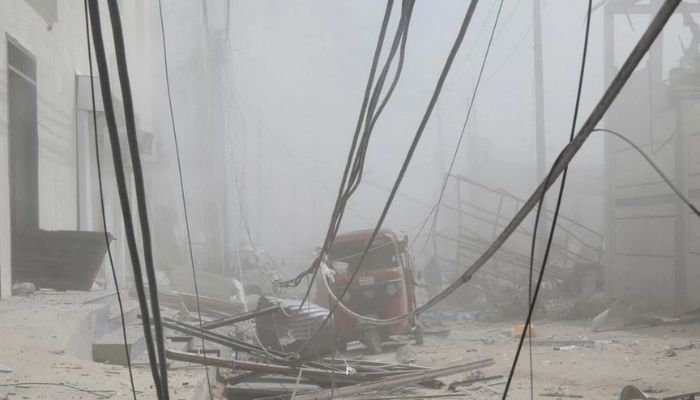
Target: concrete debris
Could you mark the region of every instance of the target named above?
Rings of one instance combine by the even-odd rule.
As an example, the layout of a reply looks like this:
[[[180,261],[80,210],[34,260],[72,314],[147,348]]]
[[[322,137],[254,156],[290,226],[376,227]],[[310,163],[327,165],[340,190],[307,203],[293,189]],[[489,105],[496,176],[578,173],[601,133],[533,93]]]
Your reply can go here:
[[[234,359],[209,355],[205,356],[181,351],[166,350],[168,360],[217,367],[220,371],[217,375],[224,384],[223,394],[229,398],[259,398],[273,396],[289,396],[293,394],[297,400],[325,400],[331,397],[350,396],[412,385],[435,389],[445,386],[435,378],[459,373],[478,370],[494,364],[492,359],[463,363],[443,368],[428,368],[411,365],[415,360],[415,351],[412,346],[402,346],[397,353],[398,364],[370,361],[314,357],[307,361],[302,361],[280,350],[265,348],[223,335],[212,330],[166,318],[162,321],[165,327],[189,335],[201,337],[208,341],[236,351]],[[455,387],[502,377],[486,377],[481,371],[471,374],[467,381],[454,383]],[[240,320],[248,320],[251,316],[270,315],[276,311],[263,308],[259,311],[241,314]],[[222,322],[236,321],[236,317],[226,317]],[[210,323],[206,326],[218,325]]]
[[[12,286],[12,295],[19,295],[24,296],[33,294],[37,291],[34,283],[30,282],[15,282]]]
[[[591,330],[595,332],[653,326],[659,326],[680,325],[700,322],[700,312],[698,309],[669,318],[657,316],[645,313],[632,306],[626,306],[620,303],[616,303],[593,318],[591,326]]]
[[[448,387],[448,391],[456,391],[460,387],[464,387],[473,385],[475,383],[485,382],[503,378],[503,375],[485,376],[481,370],[476,370],[478,371],[473,371],[467,379],[460,381],[452,382]]]
[[[406,364],[413,364],[417,361],[416,356],[416,349],[412,345],[408,344],[398,348],[395,354],[396,355],[396,359],[399,363]]]
[[[668,348],[664,353],[664,356],[667,357],[673,357],[677,356],[677,352],[672,348]]]

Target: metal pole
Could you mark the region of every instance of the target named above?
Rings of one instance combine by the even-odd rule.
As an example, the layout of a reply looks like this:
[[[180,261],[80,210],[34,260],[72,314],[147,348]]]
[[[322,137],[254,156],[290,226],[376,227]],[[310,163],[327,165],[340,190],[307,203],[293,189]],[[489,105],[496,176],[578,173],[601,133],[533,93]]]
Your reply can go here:
[[[612,138],[605,134],[604,141],[605,165],[605,196],[606,200],[605,205],[605,236],[606,240],[605,259],[605,278],[604,289],[607,296],[610,299],[615,291],[614,287],[613,266],[615,258],[615,223],[614,214],[615,179],[616,173],[615,166],[614,151]],[[604,36],[604,85],[608,85],[614,78],[617,72],[615,66],[615,15],[612,4],[608,4],[604,6],[603,34]]]
[[[544,108],[543,65],[542,44],[541,9],[540,0],[533,0],[533,61],[534,83],[535,105],[535,132],[536,154],[536,182],[540,182],[544,180],[546,172],[546,148],[545,131]],[[538,250],[535,257],[544,255],[544,247],[546,246],[547,230],[547,212],[542,212],[540,216],[541,220],[536,233],[538,239],[536,245]],[[545,199],[541,203],[543,210],[547,209]]]
[[[674,272],[675,282],[674,299],[676,308],[681,309],[685,307],[687,303],[687,282],[688,228],[687,216],[688,218],[688,210],[684,202],[679,198],[676,202],[675,227],[675,267]],[[679,191],[687,198],[688,196],[688,178],[687,157],[685,123],[686,93],[682,90],[677,90],[676,95],[677,106],[676,115],[675,158],[675,166],[676,184]]]
[[[535,103],[535,125],[537,166],[536,173],[536,182],[541,182],[545,177],[546,172],[545,135],[544,108],[543,79],[542,38],[541,40],[541,9],[539,0],[533,1],[533,59],[534,81]]]

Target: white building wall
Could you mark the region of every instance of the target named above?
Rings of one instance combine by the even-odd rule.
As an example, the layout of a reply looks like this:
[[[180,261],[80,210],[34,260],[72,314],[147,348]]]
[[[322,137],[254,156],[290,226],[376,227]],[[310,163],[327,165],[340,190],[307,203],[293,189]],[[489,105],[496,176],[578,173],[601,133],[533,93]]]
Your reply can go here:
[[[6,42],[3,37],[0,41],[0,298],[10,297],[11,289],[10,216],[9,178],[8,137],[7,98],[7,79]],[[9,2],[2,2],[0,5],[0,19],[3,23],[7,15],[6,9]]]
[[[11,290],[10,185],[9,181],[7,64],[6,35],[10,35],[36,58],[37,72],[38,141],[39,220],[40,228],[47,230],[79,230],[79,190],[85,190],[84,186],[78,187],[77,131],[84,135],[85,121],[81,122],[82,128],[78,129],[76,98],[76,75],[89,75],[83,0],[47,0],[43,2],[15,0],[0,0],[0,297],[9,297]],[[146,3],[128,1],[122,2],[122,19],[126,40],[137,114],[150,115],[142,110],[151,102],[148,80],[152,71],[143,72],[143,45]],[[120,98],[107,6],[101,3],[102,24],[114,96]],[[115,190],[111,190],[112,181],[108,181],[106,190],[113,198],[108,199],[110,231],[121,233],[122,224]],[[123,236],[113,246],[120,262],[124,255]],[[89,230],[102,230],[102,220],[91,221]],[[112,164],[111,156],[103,153],[103,164]],[[97,185],[92,185],[90,190],[97,190]],[[147,20],[152,20],[152,12]],[[119,269],[129,266],[119,265]],[[94,150],[90,155],[94,159]]]
[[[665,182],[632,147],[617,138],[610,138],[607,150],[614,164],[609,171],[612,179],[612,242],[607,289],[610,296],[647,309],[674,309],[700,306],[700,245],[700,222],[684,204],[681,208],[685,214],[686,231],[678,235],[676,231],[684,229],[677,219],[678,199]],[[687,102],[680,128],[675,107],[663,97],[658,110],[649,116],[648,70],[640,69],[631,79],[608,114],[606,126],[623,134],[640,146],[669,178],[678,185],[676,160],[677,154],[676,142],[680,137],[685,143],[687,195],[696,206],[700,204],[700,160],[697,155],[700,151],[700,103]],[[686,241],[689,247],[679,254],[678,240]],[[685,272],[679,272],[678,266],[685,258]]]

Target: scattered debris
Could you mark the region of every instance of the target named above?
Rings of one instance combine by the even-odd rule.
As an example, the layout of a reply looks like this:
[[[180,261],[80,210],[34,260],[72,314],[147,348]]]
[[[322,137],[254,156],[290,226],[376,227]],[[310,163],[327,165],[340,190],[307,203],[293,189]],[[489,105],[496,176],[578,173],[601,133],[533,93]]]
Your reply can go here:
[[[12,286],[12,295],[17,295],[24,296],[34,294],[36,290],[34,283],[30,282],[15,282]]]
[[[700,349],[700,344],[696,343],[688,343],[690,344],[679,346],[666,346],[665,350],[663,352],[666,357],[671,357],[676,356],[678,352],[683,351],[685,351],[695,349]]]
[[[301,345],[307,341],[319,328],[328,315],[328,309],[308,302],[300,309],[301,302],[297,300],[279,300],[280,304],[276,304],[264,296],[258,298],[257,309],[261,311],[255,315],[255,329],[262,346],[285,352],[297,352]],[[322,334],[305,350],[304,355],[311,354],[323,355],[333,351],[333,344],[328,333],[330,326],[326,325]],[[277,306],[273,311],[269,308]]]
[[[669,318],[660,317],[645,313],[640,311],[634,307],[624,305],[617,303],[612,306],[593,318],[591,328],[592,331],[597,332],[620,329],[625,329],[638,327],[657,326],[679,325],[700,322],[700,312],[695,310],[681,314],[675,317]]]
[[[393,388],[418,383],[426,380],[472,370],[486,367],[495,364],[492,358],[460,365],[412,373],[408,373],[383,379],[373,382],[365,383],[332,389],[325,389],[317,392],[295,397],[298,400],[325,400],[330,399],[334,396],[340,397],[353,395],[361,393]]]
[[[465,380],[453,382],[448,386],[448,391],[455,391],[459,387],[470,386],[475,383],[482,382],[499,379],[503,378],[503,375],[484,376],[482,371],[473,371],[472,376]]]
[[[297,384],[294,382],[266,382],[255,381],[253,382],[243,382],[233,385],[227,385],[224,391],[225,395],[233,397],[243,396],[246,397],[260,397],[277,396],[290,395],[296,391],[297,395],[321,390],[320,386],[312,384]]]
[[[216,320],[205,323],[201,326],[205,329],[213,329],[225,326],[230,325],[248,320],[280,310],[280,306],[277,304],[263,308],[259,308],[253,311],[243,313],[228,317],[221,318]]]
[[[554,393],[541,393],[540,396],[547,397],[568,398],[583,398],[583,396],[581,395],[575,394],[571,394],[556,392],[552,392]]]
[[[403,364],[412,364],[417,361],[415,348],[412,345],[408,344],[398,348],[396,352],[396,360]]]
[[[522,323],[518,323],[514,326],[512,336],[518,338],[523,334],[524,326]],[[535,326],[531,324],[530,324],[527,329],[527,335],[531,337],[536,337],[537,335],[537,330]]]

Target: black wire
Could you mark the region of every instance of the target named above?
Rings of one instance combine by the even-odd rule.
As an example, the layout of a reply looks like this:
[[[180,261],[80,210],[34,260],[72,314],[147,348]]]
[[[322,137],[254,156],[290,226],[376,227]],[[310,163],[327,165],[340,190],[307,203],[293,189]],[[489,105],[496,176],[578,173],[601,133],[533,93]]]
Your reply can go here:
[[[372,90],[372,95],[366,110],[365,125],[349,179],[348,188],[343,195],[335,223],[335,227],[331,236],[324,239],[324,246],[321,251],[321,255],[325,255],[328,251],[339,230],[348,200],[357,188],[362,178],[365,156],[374,127],[381,113],[391,97],[401,75],[405,56],[405,49],[411,15],[415,0],[403,0],[401,17],[397,27],[390,51],[375,85]],[[379,107],[376,107],[385,81],[392,62],[399,47],[400,54],[396,71],[391,85]],[[310,295],[318,269],[317,265],[312,277],[311,284],[307,289],[298,309],[299,311]]]
[[[700,210],[682,193],[680,191],[677,187],[673,185],[671,179],[666,176],[663,172],[653,161],[650,156],[643,151],[638,145],[623,135],[613,130],[602,128],[597,128],[592,130],[592,132],[602,132],[611,134],[623,140],[635,149],[650,165],[660,176],[674,192],[691,210],[695,214],[700,218]]]
[[[367,148],[375,125],[381,113],[391,97],[401,75],[405,56],[405,49],[410,21],[415,0],[402,0],[402,13],[394,37],[390,51],[375,85],[370,92],[371,97],[365,111],[365,123],[359,144],[352,163],[352,168],[347,181],[346,189],[336,204],[337,213],[334,214],[332,224],[333,228],[324,240],[324,244],[320,252],[322,256],[327,253],[333,241],[338,233],[348,200],[357,188],[361,180]],[[304,296],[297,310],[301,309],[309,297],[320,265],[320,258],[316,258],[311,267],[295,278],[299,283],[306,274],[312,273],[311,283],[307,288]],[[377,104],[390,67],[396,53],[399,48],[400,55],[393,81],[378,109]],[[385,14],[379,39],[373,62],[373,68],[380,55],[386,29],[390,15]],[[362,112],[357,124],[361,124],[363,117]],[[369,78],[371,83],[374,78]],[[387,7],[388,12],[392,11]]]
[[[402,71],[407,30],[414,2],[413,0],[403,0],[401,17],[397,27],[390,51],[379,76],[371,92],[371,98],[367,107],[364,127],[362,131],[360,143],[357,148],[346,190],[342,198],[332,235],[323,242],[328,245],[322,248],[322,254],[326,254],[339,231],[347,203],[358,187],[362,179],[365,158],[371,136],[376,122],[394,90]],[[401,41],[401,54],[391,87],[377,110],[377,103],[387,76],[387,75]]]
[[[411,15],[414,4],[414,0],[404,0],[402,3],[402,13],[395,34],[389,54],[385,62],[380,75],[374,87],[372,97],[369,104],[365,122],[365,126],[360,147],[362,151],[358,152],[358,156],[355,160],[353,175],[350,178],[355,181],[351,189],[346,193],[346,199],[357,189],[362,178],[366,153],[374,127],[379,117],[391,96],[397,84],[402,72],[405,54],[405,47]],[[401,47],[400,57],[392,83],[381,105],[377,109],[377,103],[381,94],[389,69],[399,47],[399,43]]]
[[[145,188],[138,144],[133,102],[130,84],[120,15],[117,0],[107,0],[113,35],[117,68],[118,72],[126,123],[126,133],[132,166],[138,214],[141,231],[141,236],[143,247],[144,263],[149,289],[150,300],[153,313],[153,322],[155,330],[155,339],[159,361],[161,383],[163,389],[162,393],[165,400],[169,399],[167,375],[167,360],[165,354],[164,338],[159,303],[155,270],[153,259],[151,238],[147,207]]]
[[[426,110],[418,128],[415,134],[412,142],[383,210],[372,234],[369,239],[357,266],[354,270],[347,283],[337,298],[342,299],[349,289],[353,281],[359,272],[366,257],[386,217],[414,153],[439,97],[443,86],[453,62],[463,40],[478,2],[478,0],[471,0],[457,36],[448,56]],[[299,353],[319,334],[331,318],[339,303],[335,302],[330,308],[327,316],[316,331],[301,347]]]
[[[426,236],[426,240],[418,256],[422,255],[428,243],[430,238],[434,233],[436,226],[439,209],[441,203],[451,174],[464,137],[471,113],[485,68],[494,38],[499,19],[501,14],[504,1],[501,0],[497,12],[488,43],[476,82],[472,93],[467,112],[458,141],[455,147],[449,168],[442,185],[440,193],[437,201],[422,224],[418,232],[412,242],[410,248],[414,245],[429,219],[433,216],[430,229]]]
[[[331,215],[331,219],[322,248],[321,255],[329,248],[333,238],[338,228],[338,220],[342,213],[344,206],[348,182],[352,169],[354,157],[358,148],[358,144],[362,130],[362,124],[365,117],[372,92],[373,83],[385,37],[393,6],[393,0],[388,0],[385,11],[367,82],[359,115],[345,167],[338,192],[335,204]],[[279,282],[278,285],[286,287],[293,286],[298,286],[306,275],[313,273],[311,281],[312,286],[320,264],[320,258],[313,262],[311,266],[291,280]],[[304,299],[308,299],[312,287],[308,287]],[[302,301],[299,307],[303,306],[304,301]]]
[[[514,373],[525,336],[527,335],[529,339],[530,369],[530,386],[531,398],[534,398],[534,383],[532,359],[532,349],[530,327],[530,323],[532,315],[541,284],[552,243],[563,196],[568,169],[568,164],[563,171],[561,183],[559,189],[556,205],[551,224],[550,231],[542,262],[534,297],[532,293],[532,278],[534,270],[534,258],[536,243],[537,230],[542,209],[544,205],[545,191],[539,200],[539,205],[537,209],[533,231],[533,238],[531,244],[530,263],[528,285],[528,316],[522,332],[518,348],[509,375],[502,399],[506,399]],[[589,0],[588,4],[587,13],[586,26],[580,71],[573,117],[570,133],[569,142],[570,144],[574,138],[581,97],[584,78],[589,38],[592,7],[592,0]],[[548,183],[551,175],[551,170],[545,180],[545,188]]]
[[[203,324],[200,303],[198,286],[192,244],[187,204],[186,200],[182,169],[178,138],[175,123],[170,82],[167,53],[167,49],[162,6],[161,0],[158,0],[159,13],[163,50],[164,66],[165,78],[170,116],[175,149],[181,197],[185,222],[187,242],[194,286],[199,325],[201,335],[202,354],[203,354],[206,378],[210,399],[213,400],[212,388],[210,380],[208,366],[206,362],[206,351]]]
[[[105,208],[100,154],[99,147],[99,138],[98,133],[94,81],[92,62],[92,57],[87,0],[84,1],[85,26],[86,31],[91,93],[93,126],[94,134],[96,162],[101,214],[109,263],[113,279],[119,309],[126,359],[128,370],[130,383],[134,400],[136,400],[136,393],[132,370],[131,359],[127,336],[123,305],[110,244],[110,236],[107,227]]]
[[[97,1],[88,1],[91,27],[93,35],[93,43],[95,50],[95,57],[100,77],[101,90],[106,122],[109,134],[113,162],[118,193],[122,210],[125,234],[131,260],[135,286],[139,303],[149,362],[158,399],[163,399],[161,381],[150,324],[150,313],[146,297],[139,256],[129,197],[124,170],[124,166],[112,98],[109,74],[101,28],[99,5]]]

